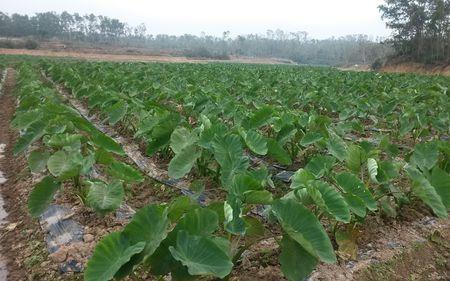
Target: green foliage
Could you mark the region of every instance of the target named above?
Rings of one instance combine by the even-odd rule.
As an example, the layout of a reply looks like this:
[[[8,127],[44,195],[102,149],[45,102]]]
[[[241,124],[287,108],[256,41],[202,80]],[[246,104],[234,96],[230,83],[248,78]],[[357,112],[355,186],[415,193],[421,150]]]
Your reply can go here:
[[[119,207],[124,197],[124,192],[122,184],[118,181],[108,184],[99,181],[89,182],[89,190],[87,195],[87,199],[88,205],[94,209],[97,213],[101,214],[105,214],[109,212],[113,211]]]
[[[40,216],[45,210],[51,202],[55,194],[61,185],[55,178],[48,176],[40,181],[33,189],[28,200],[28,209],[31,216],[36,217]]]

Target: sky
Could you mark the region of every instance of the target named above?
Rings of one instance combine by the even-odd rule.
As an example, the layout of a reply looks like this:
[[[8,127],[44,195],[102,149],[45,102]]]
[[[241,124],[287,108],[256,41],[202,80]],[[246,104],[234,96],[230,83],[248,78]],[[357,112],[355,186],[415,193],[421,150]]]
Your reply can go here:
[[[148,33],[157,34],[181,35],[186,33],[199,35],[203,32],[209,35],[221,36],[224,31],[230,31],[232,36],[252,33],[265,34],[267,29],[280,29],[291,32],[300,31],[307,31],[310,38],[322,39],[334,36],[338,37],[350,34],[366,34],[374,37],[381,36],[385,37],[390,34],[381,18],[377,6],[383,3],[383,0],[251,0],[163,0],[159,1],[147,0],[128,0],[124,1],[110,0],[78,0],[74,1],[64,0],[16,0],[2,2],[0,10],[9,14],[16,13],[32,15],[37,12],[53,11],[58,12],[67,11],[71,13],[105,15],[113,18],[117,18],[134,26],[142,23],[146,24]]]

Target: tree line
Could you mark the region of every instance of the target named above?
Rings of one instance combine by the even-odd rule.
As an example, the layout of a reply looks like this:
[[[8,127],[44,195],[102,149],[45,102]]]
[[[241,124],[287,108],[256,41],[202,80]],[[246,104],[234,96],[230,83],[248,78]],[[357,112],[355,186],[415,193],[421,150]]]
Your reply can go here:
[[[268,57],[285,59],[304,64],[327,65],[369,64],[390,52],[390,46],[380,43],[383,38],[371,38],[365,35],[351,35],[343,37],[320,40],[309,38],[308,33],[303,31],[295,32],[288,32],[281,30],[269,30],[264,34],[250,34],[231,37],[229,31],[223,32],[222,36],[213,36],[202,33],[200,36],[188,34],[178,36],[162,34],[154,35],[148,33],[146,25],[142,24],[133,27],[119,20],[104,16],[72,14],[65,12],[59,13],[51,12],[37,13],[32,16],[17,14],[9,15],[0,11],[0,37],[33,38],[40,40],[56,39],[71,42],[88,42],[98,44],[114,44],[122,46],[147,48],[153,51],[183,55],[193,57],[200,57],[224,59],[234,56]]]
[[[385,0],[385,3],[379,7],[383,18],[387,20],[387,26],[395,32],[390,40],[395,50],[397,55],[406,57],[411,60],[423,62],[440,62],[445,61],[450,62],[450,0]]]

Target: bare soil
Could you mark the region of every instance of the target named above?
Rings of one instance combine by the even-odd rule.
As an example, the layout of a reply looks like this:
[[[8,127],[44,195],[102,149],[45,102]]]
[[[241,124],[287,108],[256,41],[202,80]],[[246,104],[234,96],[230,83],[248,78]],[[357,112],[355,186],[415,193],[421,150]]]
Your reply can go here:
[[[182,56],[172,56],[165,54],[159,55],[137,54],[127,54],[111,52],[107,53],[95,52],[91,50],[86,50],[82,49],[76,50],[67,50],[63,49],[59,50],[47,50],[41,49],[37,50],[19,49],[10,49],[0,48],[0,55],[25,55],[45,57],[72,58],[99,61],[124,61],[147,62],[162,62],[185,63],[195,63],[218,62],[248,63],[253,64],[289,64],[292,62],[284,60],[267,58],[236,57],[233,57],[229,60],[195,59]]]
[[[439,75],[450,76],[450,65],[447,64],[434,66],[428,66],[424,64],[418,63],[395,63],[397,64],[387,65],[381,68],[381,72],[407,73],[412,73],[434,75]]]

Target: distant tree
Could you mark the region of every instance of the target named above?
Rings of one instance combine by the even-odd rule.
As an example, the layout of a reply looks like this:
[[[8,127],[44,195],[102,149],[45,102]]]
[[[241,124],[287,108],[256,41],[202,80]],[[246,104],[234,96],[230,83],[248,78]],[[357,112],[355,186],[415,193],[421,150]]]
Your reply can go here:
[[[450,60],[450,0],[385,0],[385,4],[379,6],[383,19],[387,20],[386,26],[394,31],[392,42],[395,49],[398,55],[405,55],[419,61],[427,61]]]

